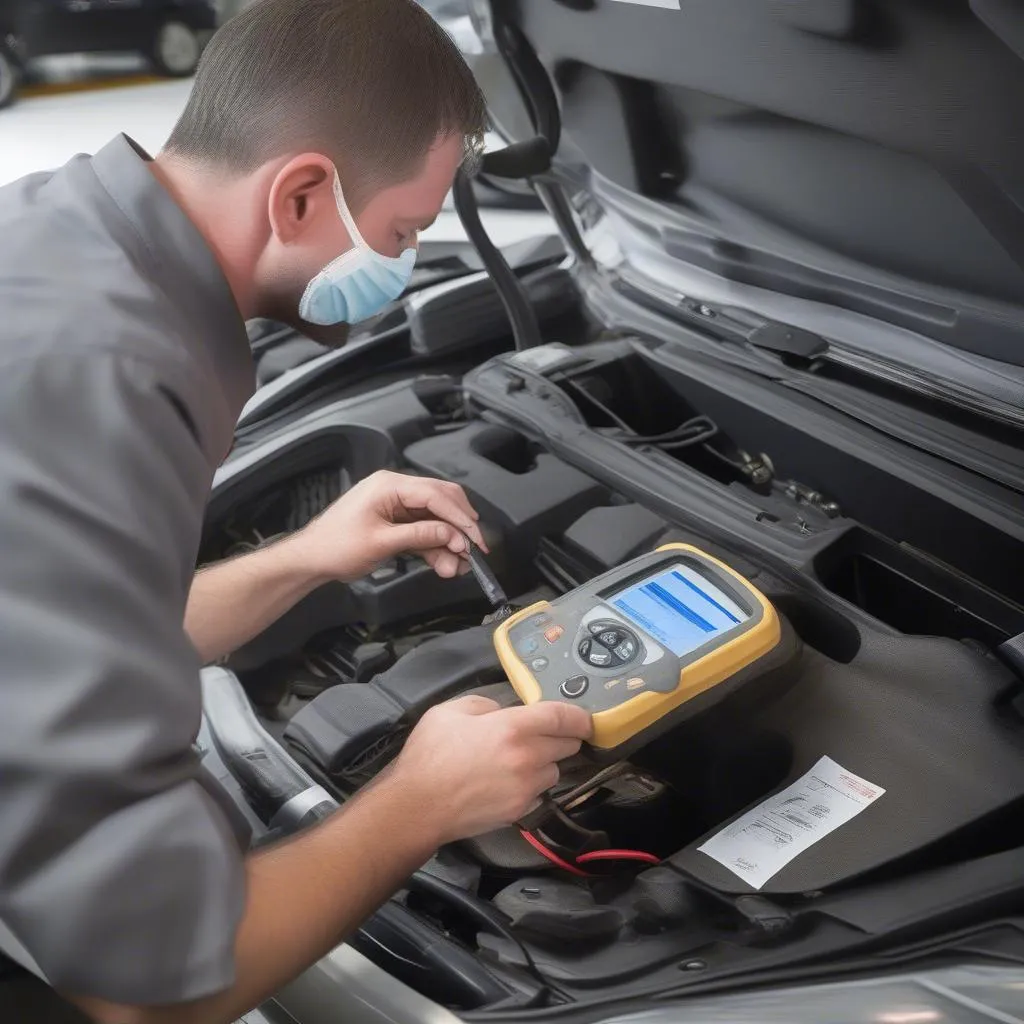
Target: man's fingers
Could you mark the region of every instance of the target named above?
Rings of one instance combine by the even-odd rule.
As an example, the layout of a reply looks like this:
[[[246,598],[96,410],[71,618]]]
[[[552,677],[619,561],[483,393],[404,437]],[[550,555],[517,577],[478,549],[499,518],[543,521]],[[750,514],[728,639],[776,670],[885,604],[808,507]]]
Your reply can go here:
[[[445,563],[453,567],[449,575],[453,575],[462,556],[468,556],[465,537],[451,525],[436,519],[421,519],[410,522],[393,523],[387,526],[388,547],[394,552],[407,551],[418,553],[433,565],[439,557],[444,557]]]
[[[434,520],[420,520],[415,522],[390,524],[386,527],[387,547],[394,554],[405,551],[421,553],[447,551],[447,543],[453,529],[448,525]]]
[[[470,504],[462,487],[442,481],[399,476],[395,493],[398,503],[410,512],[419,513],[427,512],[452,526],[462,534],[468,535],[483,551],[487,549],[477,522],[479,517]],[[465,538],[449,536],[443,543],[456,553],[465,550]]]
[[[554,763],[563,761],[576,755],[580,751],[581,740],[573,738],[564,738],[542,737],[536,741],[534,749],[539,757],[545,761]]]
[[[469,516],[473,522],[479,521],[479,513],[474,509],[467,496],[464,489],[459,485],[450,481],[434,481],[440,484],[441,488],[447,491],[455,502],[462,507]]]
[[[559,768],[557,764],[549,764],[538,773],[536,786],[541,793],[546,793],[557,785],[561,777]]]
[[[528,807],[520,820],[522,820],[526,818],[541,807],[543,801],[539,795]],[[542,794],[546,791],[543,787],[538,791]],[[558,782],[557,778],[556,781],[552,786]],[[551,788],[549,785],[547,788]]]
[[[502,709],[496,701],[478,694],[468,694],[451,700],[439,707],[447,707],[465,714],[474,715],[484,715]]]
[[[540,735],[551,737],[584,740],[589,739],[592,733],[592,720],[590,714],[580,707],[556,701],[548,701],[544,700],[531,705],[510,709],[518,715],[528,729]]]
[[[449,552],[440,552],[437,557],[438,562],[443,560],[445,572],[438,571],[436,565],[427,558],[428,563],[432,565],[439,574],[449,578],[457,577],[465,575],[471,571],[468,560],[464,556],[454,555]],[[450,565],[451,571],[447,571]],[[450,563],[447,559],[451,559]]]
[[[458,555],[444,549],[432,549],[420,554],[441,578],[452,578],[461,574],[464,570],[468,570],[468,563],[463,562]]]

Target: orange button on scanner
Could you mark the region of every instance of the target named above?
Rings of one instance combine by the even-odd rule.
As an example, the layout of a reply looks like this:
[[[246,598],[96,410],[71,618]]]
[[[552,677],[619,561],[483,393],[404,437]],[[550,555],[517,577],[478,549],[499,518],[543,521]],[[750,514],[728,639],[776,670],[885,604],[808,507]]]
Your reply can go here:
[[[556,625],[546,630],[544,634],[545,638],[549,644],[554,644],[562,637],[564,630],[562,626]]]

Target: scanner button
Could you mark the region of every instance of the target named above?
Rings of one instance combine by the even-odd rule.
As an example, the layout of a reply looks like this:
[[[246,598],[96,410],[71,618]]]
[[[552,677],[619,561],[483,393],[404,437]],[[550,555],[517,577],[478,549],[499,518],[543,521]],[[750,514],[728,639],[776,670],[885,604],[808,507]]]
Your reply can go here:
[[[551,621],[551,617],[546,614],[542,613],[534,616],[530,619],[530,622],[534,627],[539,628],[547,625]]]
[[[592,641],[589,639],[584,639],[580,644],[578,650],[580,656],[584,659],[588,659],[592,646]]]
[[[585,675],[580,675],[569,678],[563,681],[560,687],[560,692],[567,698],[574,699],[583,695],[588,687],[588,679]]]
[[[603,649],[593,648],[586,660],[591,664],[598,667],[609,666],[612,661],[612,657],[611,653]]]
[[[630,640],[625,640],[615,648],[615,654],[624,661],[629,661],[633,659],[636,654],[636,644]]]
[[[594,621],[589,624],[589,629],[592,634],[598,634],[607,628],[608,624],[607,622],[598,621]]]
[[[554,644],[560,639],[564,632],[563,626],[556,625],[547,629],[544,634],[545,638],[549,644]]]
[[[526,638],[519,643],[519,652],[525,656],[533,655],[539,648],[539,640],[534,635]]]
[[[530,666],[533,671],[538,672],[543,671],[549,664],[548,659],[544,657],[537,657],[530,662]]]
[[[615,630],[609,630],[599,634],[599,639],[601,643],[611,648],[616,647],[620,642],[622,638],[622,634]]]

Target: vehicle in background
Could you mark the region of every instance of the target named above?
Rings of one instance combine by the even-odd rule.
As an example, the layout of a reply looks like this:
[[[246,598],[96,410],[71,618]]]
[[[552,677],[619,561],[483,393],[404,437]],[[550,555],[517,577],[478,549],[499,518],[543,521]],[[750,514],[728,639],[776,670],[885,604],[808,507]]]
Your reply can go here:
[[[212,0],[5,0],[0,19],[0,107],[13,102],[21,81],[36,58],[79,53],[138,53],[157,73],[170,77],[186,77],[194,73],[204,46],[218,25],[218,11]]]
[[[13,26],[7,24],[5,13],[0,12],[0,108],[9,105],[16,97],[23,71],[23,63],[20,51],[20,43],[13,31]]]

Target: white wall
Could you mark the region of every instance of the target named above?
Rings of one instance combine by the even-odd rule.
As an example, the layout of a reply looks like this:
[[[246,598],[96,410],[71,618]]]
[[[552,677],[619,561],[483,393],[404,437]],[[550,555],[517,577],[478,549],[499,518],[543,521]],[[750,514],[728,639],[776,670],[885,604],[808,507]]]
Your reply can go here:
[[[166,140],[189,93],[191,81],[170,81],[136,86],[24,99],[0,113],[0,186],[33,171],[57,167],[78,153],[95,151],[122,130],[150,152],[156,152]],[[545,213],[484,211],[484,220],[496,244],[503,245],[553,230]],[[449,241],[465,237],[455,213],[443,213],[436,223],[423,237],[435,241]]]

